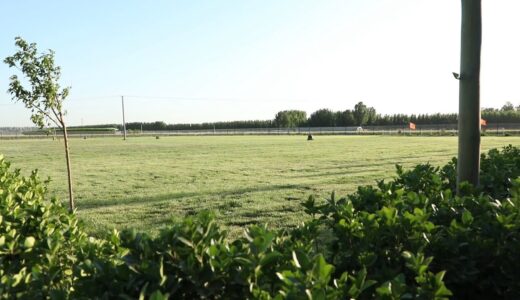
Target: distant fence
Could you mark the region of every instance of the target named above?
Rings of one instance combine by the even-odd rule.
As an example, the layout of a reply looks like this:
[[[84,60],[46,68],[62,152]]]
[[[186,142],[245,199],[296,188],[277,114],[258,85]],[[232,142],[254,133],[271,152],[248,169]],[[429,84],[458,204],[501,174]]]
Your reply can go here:
[[[397,135],[401,134],[418,135],[457,135],[457,124],[435,124],[433,125],[417,125],[415,130],[411,130],[407,125],[403,126],[367,126],[357,127],[353,126],[345,127],[307,127],[285,128],[261,128],[239,129],[216,129],[194,130],[153,131],[129,131],[129,135],[155,135],[159,136],[192,135],[304,135],[308,134],[317,135]],[[490,124],[482,128],[484,132],[495,134],[503,134],[507,133],[520,134],[520,124]]]
[[[194,130],[151,131],[142,131],[130,130],[126,133],[131,136],[181,136],[204,135],[304,135],[308,134],[317,135],[398,135],[402,134],[411,135],[457,135],[457,124],[429,124],[427,125],[417,125],[415,130],[409,129],[407,125],[399,126],[370,126],[354,127],[308,127],[286,128],[261,128],[239,129],[216,129]],[[0,128],[0,139],[21,138],[48,138],[54,135],[43,135],[34,128]],[[491,123],[482,127],[482,131],[487,134],[498,135],[512,134],[516,135],[520,135],[520,123],[510,124]],[[99,133],[69,132],[70,137],[110,137],[123,135],[121,131],[117,131],[113,133]],[[60,133],[55,136],[60,138]]]

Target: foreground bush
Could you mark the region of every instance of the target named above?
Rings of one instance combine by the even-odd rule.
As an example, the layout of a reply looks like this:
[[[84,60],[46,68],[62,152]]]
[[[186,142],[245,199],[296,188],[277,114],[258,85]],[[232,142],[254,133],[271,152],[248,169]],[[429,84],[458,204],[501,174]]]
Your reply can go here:
[[[324,203],[311,198],[303,204],[305,209],[314,218],[300,227],[287,232],[276,232],[257,226],[249,227],[242,238],[229,241],[227,234],[214,223],[212,214],[207,212],[174,223],[157,237],[133,231],[113,232],[104,239],[95,239],[88,236],[73,214],[69,214],[56,199],[46,200],[46,183],[38,179],[36,172],[27,178],[9,169],[9,164],[0,157],[0,294],[2,298],[105,299],[124,298],[177,299],[249,299],[444,299],[450,297],[462,299],[505,299],[520,298],[520,191],[520,181],[514,179],[520,175],[520,154],[518,148],[508,147],[501,151],[493,150],[482,158],[482,185],[478,188],[462,186],[463,196],[455,196],[453,189],[455,161],[442,168],[420,165],[407,172],[398,166],[396,179],[386,182],[381,181],[375,186],[360,187],[356,193],[336,201],[334,195]]]
[[[517,148],[507,147],[501,152],[492,149],[488,156],[483,156],[483,166],[482,186],[477,189],[466,185],[461,187],[463,197],[456,196],[451,188],[454,180],[453,162],[441,170],[428,165],[419,165],[407,172],[398,167],[396,179],[389,182],[380,181],[376,186],[359,187],[357,192],[336,202],[333,195],[324,205],[319,205],[311,198],[305,203],[306,211],[319,217],[312,222],[325,226],[331,233],[331,240],[325,247],[329,254],[326,259],[336,266],[336,272],[349,272],[362,266],[367,268],[370,279],[380,282],[389,276],[398,276],[405,271],[405,258],[400,255],[407,250],[434,259],[428,262],[432,272],[446,272],[444,282],[457,299],[520,299],[520,197],[520,179],[512,180],[509,174],[518,177],[520,169],[520,154]],[[414,278],[410,275],[405,282]]]
[[[60,298],[70,293],[74,283],[73,268],[77,260],[75,256],[77,247],[86,239],[86,235],[79,230],[76,218],[72,215],[68,214],[54,198],[50,202],[44,201],[47,183],[39,180],[35,171],[28,177],[21,177],[19,170],[9,172],[9,164],[0,157],[0,295],[4,298],[42,298],[48,296]]]

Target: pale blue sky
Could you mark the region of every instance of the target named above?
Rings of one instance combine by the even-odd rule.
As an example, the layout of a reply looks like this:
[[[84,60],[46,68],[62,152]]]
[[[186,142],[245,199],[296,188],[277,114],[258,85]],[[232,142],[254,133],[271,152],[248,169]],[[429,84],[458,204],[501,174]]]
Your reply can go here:
[[[412,113],[457,112],[458,84],[450,72],[459,70],[460,18],[460,0],[317,0],[153,1],[34,1],[1,1],[0,6],[0,59],[14,53],[14,36],[21,36],[28,41],[37,43],[40,49],[56,50],[57,63],[62,66],[62,84],[72,86],[72,93],[66,105],[70,125],[121,122],[120,95],[126,95],[127,122],[164,120],[169,123],[191,123],[207,121],[273,118],[277,111],[285,109],[302,109],[309,113],[320,108],[343,110],[362,100],[382,113]],[[482,106],[500,107],[506,100],[520,105],[520,66],[519,19],[520,0],[484,0],[484,37],[482,65]],[[14,71],[0,64],[0,126],[30,126],[29,115],[21,103],[13,103],[7,93],[8,78]]]

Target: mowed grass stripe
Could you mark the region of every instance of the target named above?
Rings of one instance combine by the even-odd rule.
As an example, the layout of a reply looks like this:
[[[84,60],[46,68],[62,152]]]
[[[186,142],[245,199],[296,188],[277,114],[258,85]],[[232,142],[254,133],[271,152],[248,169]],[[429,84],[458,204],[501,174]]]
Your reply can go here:
[[[204,209],[215,210],[221,224],[229,227],[234,234],[238,234],[244,224],[267,223],[274,227],[281,228],[293,226],[306,218],[299,204],[311,194],[323,199],[335,190],[338,197],[352,192],[360,185],[373,184],[375,180],[394,177],[395,163],[410,167],[418,163],[428,162],[434,165],[444,165],[457,153],[457,137],[335,136],[316,136],[316,140],[308,142],[305,136],[202,136],[194,137],[131,138],[126,141],[116,138],[73,139],[71,145],[75,191],[79,215],[95,233],[113,227],[119,228],[134,227],[155,233],[172,218],[193,214]],[[61,142],[49,140],[0,140],[0,152],[27,174],[33,169],[38,168],[42,176],[52,178],[50,189],[52,193],[65,200],[67,196],[65,163]],[[520,146],[520,137],[482,137],[482,151],[511,144]]]

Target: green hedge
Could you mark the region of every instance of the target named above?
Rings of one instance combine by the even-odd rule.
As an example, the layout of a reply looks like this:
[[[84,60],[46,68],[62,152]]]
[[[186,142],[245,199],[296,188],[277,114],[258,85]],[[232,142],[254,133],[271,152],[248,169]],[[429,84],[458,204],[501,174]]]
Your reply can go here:
[[[100,128],[94,127],[90,128],[86,127],[68,127],[66,131],[70,134],[114,134],[119,129],[115,128]],[[24,135],[44,135],[53,134],[53,129],[39,129],[41,130],[27,131],[23,132]],[[56,134],[62,134],[62,130],[60,129],[56,129]]]
[[[23,177],[18,170],[11,170],[8,162],[0,157],[0,294],[1,298],[104,299],[148,298],[153,299],[248,299],[443,299],[451,297],[461,299],[520,299],[520,179],[520,151],[512,146],[501,151],[493,150],[482,158],[482,184],[479,189],[464,184],[460,198],[453,193],[456,160],[442,168],[422,164],[408,171],[398,167],[396,179],[360,188],[346,198],[318,201],[311,197],[303,204],[304,210],[314,218],[291,231],[273,231],[261,226],[249,227],[242,238],[229,240],[226,233],[215,224],[213,215],[207,212],[175,222],[156,237],[134,231],[112,232],[104,239],[89,238],[82,224],[55,199],[47,200],[47,182],[40,180],[34,171],[30,177]]]
[[[119,129],[114,127],[108,128],[87,127],[68,127],[67,130],[69,132],[74,132],[79,131],[83,132],[83,131],[102,132],[114,132],[119,130]]]

